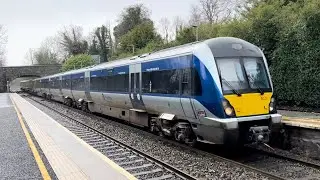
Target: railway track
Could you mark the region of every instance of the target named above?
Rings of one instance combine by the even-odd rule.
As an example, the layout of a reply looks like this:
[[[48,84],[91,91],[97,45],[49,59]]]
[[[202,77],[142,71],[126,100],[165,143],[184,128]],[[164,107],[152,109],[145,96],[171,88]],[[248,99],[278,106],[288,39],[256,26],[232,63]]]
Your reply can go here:
[[[60,122],[62,125],[79,137],[94,148],[96,149],[120,166],[133,175],[138,179],[159,180],[195,180],[196,178],[169,165],[169,164],[162,162],[143,152],[138,150],[115,139],[101,132],[95,128],[89,126],[73,117],[68,116],[40,102],[30,98],[36,102],[62,116],[70,120],[68,121]]]
[[[70,122],[66,122],[66,127],[89,144],[104,154],[119,165],[134,175],[139,179],[147,179],[151,177],[151,179],[197,179],[168,164],[160,161],[154,158],[149,155],[123,143],[107,135],[95,128],[89,126],[84,123],[57,110],[33,98],[28,98],[39,104],[72,121]],[[280,176],[261,169],[250,166],[245,163],[227,158],[213,154],[212,153],[197,149],[169,140],[166,141],[182,148],[187,148],[192,151],[207,156],[242,167],[263,175],[271,179],[287,179]],[[296,159],[279,155],[269,152],[251,148],[252,151],[276,158],[299,163],[312,168],[319,168],[319,165]],[[163,140],[165,139],[147,132],[143,132]],[[87,115],[94,116],[100,119],[101,117],[93,114],[89,114],[81,111]],[[157,178],[154,177],[150,174],[156,174]],[[66,106],[64,107],[72,109]]]
[[[277,154],[269,151],[259,149],[251,147],[248,147],[251,151],[267,155],[271,157],[272,157],[285,160],[298,163],[303,165],[317,169],[319,169],[320,171],[320,164],[319,164],[312,162],[308,162],[308,161],[295,158],[282,155]]]

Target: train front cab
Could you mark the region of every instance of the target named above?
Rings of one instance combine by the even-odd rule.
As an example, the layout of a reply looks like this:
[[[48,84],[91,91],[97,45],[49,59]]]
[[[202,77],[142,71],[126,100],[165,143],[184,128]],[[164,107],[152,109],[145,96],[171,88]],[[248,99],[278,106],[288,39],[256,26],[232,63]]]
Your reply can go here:
[[[203,135],[201,138],[207,141],[219,144],[227,144],[231,145],[240,144],[244,144],[260,142],[266,143],[270,142],[270,137],[278,132],[281,124],[281,115],[276,113],[275,100],[273,96],[273,91],[272,84],[265,57],[260,49],[253,45],[245,41],[235,38],[217,39],[218,42],[209,42],[208,45],[214,57],[213,63],[218,72],[212,76],[218,75],[216,85],[220,87],[220,92],[215,92],[218,94],[223,113],[210,117],[201,117],[201,124],[197,130]]]

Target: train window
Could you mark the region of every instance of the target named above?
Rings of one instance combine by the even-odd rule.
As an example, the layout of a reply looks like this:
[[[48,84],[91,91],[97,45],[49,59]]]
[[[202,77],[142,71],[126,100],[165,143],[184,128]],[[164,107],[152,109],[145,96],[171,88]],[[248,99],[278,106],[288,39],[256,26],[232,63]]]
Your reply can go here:
[[[152,93],[152,87],[151,76],[151,72],[143,72],[142,75],[142,92],[145,93]]]
[[[107,76],[105,77],[106,81],[105,79],[106,85],[106,90],[109,91],[113,91],[114,89],[114,80],[113,76]]]
[[[200,76],[197,70],[193,68],[188,68],[186,69],[182,69],[181,81],[182,95],[201,95],[202,93],[202,88],[201,83]]]
[[[136,80],[135,83],[136,81],[136,92],[139,93],[140,93],[140,73],[136,73],[136,78],[135,76]]]
[[[223,59],[218,59],[216,60],[221,79],[222,84],[222,88],[224,92],[232,92],[232,89],[240,90],[244,90],[249,88],[249,86],[244,74],[241,63],[240,59],[234,58],[225,58]]]
[[[113,76],[114,80],[114,89],[113,89],[114,91],[127,92],[128,90],[129,81],[129,77],[128,74],[120,74],[122,75],[117,75]]]
[[[192,88],[191,84],[192,86],[191,77],[191,69],[189,68],[187,69],[182,69],[182,76],[181,80],[182,86],[182,95],[191,95],[191,86]]]
[[[131,92],[134,92],[134,81],[135,83],[134,77],[134,73],[132,73],[131,76]]]
[[[48,79],[42,79],[41,83],[40,81],[41,87],[41,88],[46,89],[44,88],[49,88],[49,83]]]
[[[192,71],[193,82],[192,85],[192,95],[201,95],[202,93],[202,88],[200,76],[197,70],[193,68]]]
[[[70,89],[70,79],[64,79],[66,80],[62,80],[62,89]]]
[[[145,93],[152,93],[171,94],[179,94],[179,71],[175,69],[173,70],[154,71],[152,72],[144,72],[142,78],[142,85],[143,83],[142,91]]]
[[[91,90],[100,91],[113,91],[126,92],[128,91],[129,79],[128,74],[122,74],[120,75],[109,76],[103,77],[91,77],[90,82],[90,86]]]
[[[84,78],[78,78],[76,79],[72,79],[71,83],[73,84],[71,86],[72,90],[76,90],[83,91],[84,89]]]
[[[253,89],[264,88],[264,89],[269,88],[270,88],[269,81],[267,75],[267,74],[263,60],[258,58],[245,58],[244,57],[243,62],[247,77],[248,77],[250,87]]]
[[[54,89],[60,89],[61,87],[61,83],[60,79],[56,78],[54,81]]]
[[[106,88],[105,81],[105,77],[91,77],[90,82],[90,89],[94,91],[104,91]]]

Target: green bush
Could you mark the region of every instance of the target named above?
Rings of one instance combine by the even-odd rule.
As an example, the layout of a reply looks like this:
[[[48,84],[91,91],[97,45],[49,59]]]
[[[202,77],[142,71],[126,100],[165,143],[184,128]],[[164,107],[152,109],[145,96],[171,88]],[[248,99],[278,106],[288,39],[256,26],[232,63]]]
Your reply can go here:
[[[86,54],[81,54],[70,57],[66,61],[62,66],[62,71],[66,71],[76,69],[81,69],[79,68],[90,66],[95,64],[95,63],[91,56]]]
[[[271,70],[273,76],[274,86],[279,99],[284,103],[291,105],[319,107],[320,105],[320,47],[320,14],[319,10],[320,6],[320,2],[316,0],[309,0],[296,8],[293,14],[296,17],[294,25],[293,25],[287,21],[288,26],[282,33],[279,44],[273,55],[275,57],[272,63]],[[297,17],[296,14],[300,15]]]

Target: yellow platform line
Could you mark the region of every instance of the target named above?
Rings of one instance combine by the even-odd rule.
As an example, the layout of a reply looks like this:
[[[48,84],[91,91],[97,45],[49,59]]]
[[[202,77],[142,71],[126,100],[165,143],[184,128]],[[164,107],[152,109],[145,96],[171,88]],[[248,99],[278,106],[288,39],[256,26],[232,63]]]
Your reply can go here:
[[[15,109],[21,126],[23,130],[30,148],[32,152],[39,169],[44,180],[51,180],[51,178],[41,158],[37,149],[34,144],[28,131],[22,119],[22,117],[21,113],[13,100],[10,95],[10,98],[13,104]]]

